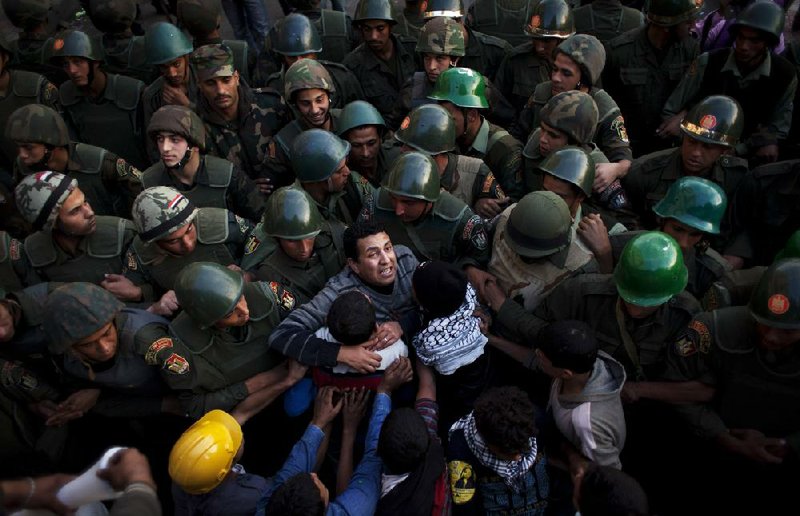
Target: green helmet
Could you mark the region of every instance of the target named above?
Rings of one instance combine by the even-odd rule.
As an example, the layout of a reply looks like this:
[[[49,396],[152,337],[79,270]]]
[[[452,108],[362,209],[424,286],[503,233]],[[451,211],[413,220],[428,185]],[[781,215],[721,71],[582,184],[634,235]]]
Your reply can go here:
[[[554,95],[540,110],[540,121],[567,134],[579,145],[589,144],[593,139],[599,116],[597,105],[591,96],[578,90],[571,90]]]
[[[371,103],[361,100],[357,100],[349,103],[342,109],[337,123],[339,136],[343,138],[349,130],[363,126],[372,125],[380,126],[379,135],[387,128],[385,121],[379,111]]]
[[[664,198],[657,203],[653,208],[654,213],[660,217],[674,219],[694,229],[711,234],[719,234],[721,220],[725,213],[727,205],[727,198],[723,189],[714,182],[698,177],[689,176],[680,178],[670,186]]]
[[[455,121],[450,113],[445,109],[437,104],[424,104],[412,110],[402,122],[398,130],[395,134],[395,138],[399,141],[418,151],[431,155],[452,151],[456,145]]]
[[[331,76],[325,67],[317,61],[312,59],[300,59],[291,65],[285,73],[284,78],[284,86],[285,98],[289,103],[294,103],[294,94],[299,91],[305,89],[321,89],[326,91],[330,94],[334,94],[336,90]]]
[[[652,231],[644,233],[631,239],[624,248],[614,271],[614,280],[620,297],[628,303],[643,307],[657,306],[666,302],[685,288],[688,281],[688,271],[685,265],[680,247],[672,237],[664,233]]]
[[[52,228],[58,217],[60,208],[72,192],[79,186],[74,178],[53,171],[45,171],[24,176],[14,189],[16,203],[21,215],[31,224],[35,230],[48,230]]]
[[[460,18],[464,16],[463,0],[429,0],[423,16],[426,20],[439,17],[454,18]]]
[[[793,330],[800,329],[800,258],[789,258],[774,262],[762,275],[752,295],[748,306],[750,313],[757,322],[766,326],[780,329]]]
[[[211,262],[195,262],[186,266],[178,273],[174,286],[175,295],[183,311],[202,329],[207,329],[231,313],[234,309],[242,296],[244,281],[242,276],[239,272],[233,271],[220,264]]]
[[[460,57],[465,55],[465,42],[462,26],[450,18],[442,17],[438,17],[427,22],[422,28],[418,37],[415,49],[417,53],[425,53],[449,56]]]
[[[124,308],[124,304],[118,300],[108,291],[96,285],[85,282],[72,282],[59,287],[52,291],[47,298],[43,307],[43,329],[48,338],[48,349],[50,353],[58,355],[64,353],[75,344],[97,332],[114,319],[118,312]]]
[[[390,0],[360,0],[356,9],[352,24],[357,25],[360,21],[373,20],[381,20],[386,21],[393,25],[397,23],[392,16],[392,6]]]
[[[591,85],[595,85],[599,80],[605,64],[606,58],[606,54],[604,46],[596,37],[586,34],[576,34],[571,36],[558,45],[556,52],[563,53],[571,59],[580,67],[582,74],[582,83],[585,84],[587,79]]]
[[[589,153],[578,147],[574,146],[568,146],[554,152],[540,163],[538,168],[544,172],[578,187],[584,194],[587,198],[591,196],[595,177],[595,164],[594,160]]]
[[[693,18],[698,14],[702,5],[702,0],[648,0],[645,9],[647,21],[655,25],[667,27],[676,25]]]
[[[177,0],[177,14],[179,25],[185,28],[193,37],[205,36],[218,28],[222,11],[221,0]]]
[[[277,23],[270,37],[273,51],[284,56],[296,56],[322,52],[323,46],[318,32],[316,28],[309,18],[302,14],[296,13],[291,13]]]
[[[41,104],[30,104],[17,109],[9,116],[5,130],[5,136],[14,142],[39,143],[56,147],[64,147],[70,144],[69,132],[63,119],[56,111],[49,107]]]
[[[101,32],[114,34],[124,32],[130,28],[137,14],[137,6],[135,0],[88,0],[88,7],[87,11],[93,25]]]
[[[157,110],[152,116],[147,129],[148,136],[153,139],[157,136],[159,132],[167,132],[179,135],[185,139],[190,145],[199,147],[201,152],[205,152],[206,131],[203,123],[199,116],[193,111],[187,107],[176,105],[165,105]]]
[[[526,22],[522,31],[527,35],[537,39],[548,38],[566,39],[575,33],[575,26],[572,12],[565,0],[528,0],[525,18]]]
[[[556,194],[548,191],[534,191],[525,195],[512,209],[505,229],[507,237],[505,241],[514,252],[521,256],[532,258],[539,258],[552,255],[567,248],[571,241],[572,217],[564,200]]]
[[[139,238],[146,244],[162,239],[193,221],[197,214],[197,209],[191,201],[182,194],[173,188],[165,186],[157,186],[143,190],[134,201],[132,209],[132,218],[139,234]]]
[[[736,30],[740,27],[748,27],[766,33],[770,46],[777,46],[784,28],[785,20],[785,14],[782,7],[771,1],[757,1],[752,3],[740,12],[733,24],[730,25],[729,29],[735,36]]]
[[[145,46],[148,62],[152,65],[168,64],[182,56],[193,53],[193,46],[191,41],[182,31],[172,24],[165,22],[157,22],[147,29],[145,40]]]
[[[51,62],[59,60],[64,57],[79,57],[94,61],[103,61],[104,57],[103,51],[98,42],[83,32],[75,30],[68,30],[57,35],[53,43],[53,51],[50,58]]]
[[[441,186],[438,165],[429,155],[414,151],[401,154],[392,165],[382,184],[382,188],[394,195],[431,202],[435,202],[439,199]]]
[[[347,157],[350,151],[350,143],[328,131],[320,129],[311,129],[302,132],[294,139],[291,158],[292,167],[298,180],[302,183],[311,182],[325,181],[339,168],[339,164]]]
[[[796,230],[790,237],[783,248],[775,257],[774,261],[789,258],[800,258],[800,230]]]
[[[681,129],[683,133],[695,139],[708,143],[723,145],[730,148],[734,148],[742,134],[744,125],[744,114],[741,107],[737,101],[731,97],[720,95],[714,95],[705,98],[690,109],[681,124]]]
[[[435,84],[432,92],[427,98],[439,101],[447,101],[459,107],[468,108],[485,109],[489,107],[485,92],[487,87],[483,75],[469,68],[458,67],[449,69],[440,74]]]
[[[268,236],[290,240],[301,240],[314,237],[319,234],[322,228],[322,218],[313,200],[306,191],[291,186],[277,189],[268,198],[262,220],[264,232]]]
[[[2,9],[13,25],[24,30],[29,29],[47,21],[48,13],[51,7],[51,0],[2,0]]]

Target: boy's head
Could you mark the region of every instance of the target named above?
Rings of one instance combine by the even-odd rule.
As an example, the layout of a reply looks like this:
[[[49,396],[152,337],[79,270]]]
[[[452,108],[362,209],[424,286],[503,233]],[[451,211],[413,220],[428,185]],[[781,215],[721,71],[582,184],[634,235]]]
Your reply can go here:
[[[535,436],[537,432],[534,420],[534,407],[527,394],[518,388],[508,386],[489,389],[475,401],[473,413],[477,430],[492,452],[503,460],[519,460],[523,454],[530,450],[530,438]]]
[[[555,321],[540,332],[538,340],[539,347],[537,351],[543,371],[551,377],[561,377],[568,371],[574,374],[585,374],[591,371],[597,357],[598,349],[598,344],[593,331],[585,322],[573,320]]]
[[[465,274],[458,268],[448,263],[441,261],[429,261],[419,264],[413,275],[412,284],[417,301],[430,318],[446,317],[454,313],[463,303],[466,297],[467,289],[467,280]]]
[[[275,490],[265,510],[265,516],[323,516],[329,501],[329,491],[319,479],[315,473],[301,473],[292,477]]]
[[[350,290],[338,296],[332,304],[327,315],[327,325],[332,336],[343,345],[356,345],[367,342],[376,328],[376,317],[374,307],[366,295],[357,290]]]
[[[399,408],[390,413],[382,426],[378,446],[378,454],[383,461],[387,474],[402,474],[412,472],[424,460],[429,444],[430,437],[422,417],[414,410],[410,408]]]
[[[607,466],[591,466],[582,478],[579,488],[577,500],[580,512],[584,516],[646,516],[650,514],[647,496],[639,483],[632,477],[623,472]]]

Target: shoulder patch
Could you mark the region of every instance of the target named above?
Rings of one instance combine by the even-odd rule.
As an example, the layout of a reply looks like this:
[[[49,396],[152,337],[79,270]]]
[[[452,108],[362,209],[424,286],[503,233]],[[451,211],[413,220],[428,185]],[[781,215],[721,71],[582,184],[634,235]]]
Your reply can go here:
[[[613,120],[611,124],[611,128],[621,140],[625,143],[629,143],[629,139],[627,133],[623,116],[619,115]]]
[[[254,235],[250,235],[246,241],[244,248],[244,254],[251,254],[258,248],[260,244],[260,240]]]
[[[252,229],[250,222],[246,219],[238,215],[234,215],[237,224],[242,234],[246,234]]]
[[[476,249],[481,250],[485,250],[488,244],[488,240],[482,220],[479,215],[473,215],[467,222],[462,233],[462,240],[469,240]]]
[[[279,283],[273,281],[268,284],[280,306],[287,311],[291,311],[295,307],[296,301],[295,296]]]
[[[159,352],[165,349],[173,348],[173,342],[171,338],[165,337],[157,340],[150,345],[145,355],[145,362],[149,365],[159,365],[158,354]]]
[[[119,177],[122,178],[132,177],[140,181],[142,174],[137,168],[129,164],[128,162],[121,158],[116,159],[116,169]]]
[[[132,271],[138,270],[138,266],[136,258],[134,253],[131,249],[126,252],[126,270],[134,270]]]
[[[454,503],[457,505],[464,504],[472,500],[476,491],[476,475],[473,466],[466,462],[456,460],[448,462],[449,482]]]
[[[182,356],[176,353],[173,353],[164,361],[163,366],[164,368],[175,374],[182,375],[188,373],[190,369],[190,366],[187,360]]]
[[[16,261],[20,259],[21,255],[21,242],[15,238],[11,238],[9,245],[9,253],[11,261]]]
[[[481,188],[482,193],[490,193],[492,186],[492,185],[495,180],[494,176],[492,172],[490,172],[486,177],[482,185],[482,190]]]
[[[693,341],[687,336],[682,336],[675,344],[675,350],[678,355],[683,357],[687,357],[692,355],[697,352],[697,347]]]
[[[695,319],[689,324],[687,333],[682,336],[675,344],[675,350],[678,355],[685,357],[691,356],[698,351],[705,354],[709,352],[711,341],[711,335],[705,323]]]

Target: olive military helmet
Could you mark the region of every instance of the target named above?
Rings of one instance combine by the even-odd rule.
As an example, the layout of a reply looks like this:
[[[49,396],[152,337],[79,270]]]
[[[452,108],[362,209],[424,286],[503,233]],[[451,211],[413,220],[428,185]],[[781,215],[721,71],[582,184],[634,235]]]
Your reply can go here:
[[[426,20],[439,17],[456,18],[460,18],[464,16],[463,0],[429,0],[423,16]]]
[[[486,81],[482,74],[469,68],[455,67],[442,72],[437,79],[432,92],[427,98],[439,101],[447,101],[459,107],[466,108],[485,109],[489,107],[486,95]]]
[[[572,184],[579,188],[587,198],[591,196],[595,177],[595,163],[591,155],[579,147],[573,146],[567,146],[554,152],[542,161],[539,165],[539,169],[557,178]]]
[[[277,23],[273,31],[271,31],[270,39],[273,51],[284,56],[296,56],[322,52],[323,47],[321,39],[315,26],[307,16],[297,13],[291,13]]]
[[[520,256],[531,258],[539,258],[552,255],[567,248],[571,241],[571,233],[572,219],[568,208],[564,200],[556,194],[548,191],[534,191],[525,195],[512,209],[505,227],[506,242],[511,249]]]
[[[435,202],[439,199],[441,186],[438,166],[430,156],[419,152],[407,152],[400,155],[393,163],[382,184],[382,188],[394,195],[430,202]]]
[[[784,247],[775,257],[775,261],[788,258],[800,258],[800,230],[796,230],[788,239]]]
[[[572,12],[568,4],[563,0],[528,0],[526,11],[525,24],[522,31],[527,35],[537,39],[546,38],[566,39],[575,33],[575,26]]]
[[[358,25],[360,21],[375,20],[381,20],[386,21],[393,25],[397,23],[392,16],[392,8],[390,0],[360,0],[356,9],[353,20],[353,25]]]
[[[620,297],[628,303],[642,307],[658,306],[666,302],[685,288],[688,281],[688,271],[685,265],[680,247],[672,237],[663,232],[646,232],[631,239],[624,248],[614,271],[614,280]]]
[[[180,488],[190,494],[195,495],[207,493],[221,484],[229,472],[243,440],[242,431],[238,422],[229,413],[216,409],[210,411],[187,429],[175,443],[169,456],[169,475]]]
[[[204,124],[198,115],[193,111],[187,107],[176,105],[165,105],[157,110],[152,116],[147,129],[148,136],[153,140],[161,132],[166,132],[176,134],[186,139],[190,146],[195,146],[199,148],[201,152],[205,151],[206,132]]]
[[[179,25],[185,28],[188,32],[194,36],[205,36],[218,28],[222,11],[221,0],[177,0],[177,14]]]
[[[782,7],[771,1],[756,1],[749,5],[740,12],[733,24],[731,24],[729,29],[734,35],[739,27],[746,27],[760,31],[766,34],[769,45],[773,47],[777,46],[784,28],[785,20],[785,14]]]
[[[742,108],[736,100],[730,97],[721,95],[714,95],[705,98],[690,109],[681,124],[681,129],[683,133],[695,139],[708,143],[722,145],[731,148],[735,147],[743,131],[744,123],[744,114]]]
[[[244,281],[241,273],[229,269],[221,264],[210,262],[196,262],[186,266],[179,272],[175,282],[174,289],[177,300],[182,308],[201,329],[207,329],[233,312],[242,295]]]
[[[327,91],[330,95],[334,94],[336,90],[331,76],[325,67],[316,60],[303,58],[297,61],[291,65],[285,73],[284,78],[285,87],[284,85],[285,98],[289,103],[294,103],[294,94],[299,91],[305,89],[321,89]]]
[[[85,33],[77,30],[66,30],[56,36],[53,42],[53,50],[49,61],[58,63],[63,57],[79,57],[87,59],[91,61],[102,61],[104,57],[104,53],[98,42]]]
[[[339,164],[347,157],[350,151],[350,144],[332,133],[321,129],[312,129],[301,132],[295,139],[293,143],[291,158],[292,169],[300,183],[326,181],[339,168]]]
[[[586,145],[590,143],[594,136],[599,116],[597,105],[591,96],[578,90],[572,90],[560,93],[550,98],[540,111],[540,121],[567,134],[577,145]]]
[[[442,17],[437,17],[427,22],[422,28],[418,37],[415,51],[419,53],[427,53],[437,55],[460,57],[465,55],[465,43],[463,30],[460,24],[450,18]]]
[[[47,21],[49,11],[51,7],[51,0],[2,0],[2,7],[3,11],[15,27],[27,30]]]
[[[108,291],[96,285],[85,282],[72,282],[59,287],[50,293],[43,306],[43,328],[49,339],[48,346],[49,352],[53,354],[63,354],[74,345],[97,332],[114,319],[118,312],[124,308],[124,304],[118,300]]]
[[[581,71],[581,84],[590,87],[598,82],[604,67],[606,59],[606,54],[604,46],[596,37],[586,34],[575,34],[565,40],[557,46],[556,52],[564,54],[577,64]]]
[[[384,119],[378,110],[371,103],[361,100],[357,100],[349,103],[342,109],[337,123],[339,136],[344,138],[348,131],[359,127],[373,125],[379,127],[379,135],[382,136],[387,127]]]
[[[193,221],[197,214],[197,209],[189,199],[173,188],[165,186],[157,186],[143,190],[134,201],[132,209],[132,218],[141,239],[144,243],[148,244],[161,239],[178,230]]]
[[[145,50],[149,64],[155,65],[169,64],[180,57],[193,53],[193,47],[192,43],[188,36],[176,26],[166,22],[157,22],[147,29],[145,37]]]
[[[280,188],[270,195],[266,203],[266,207],[262,219],[263,229],[266,236],[290,240],[301,240],[314,237],[319,234],[322,229],[322,218],[314,202],[305,190],[290,186]]]
[[[800,258],[787,258],[773,263],[762,275],[752,295],[748,306],[750,313],[757,322],[766,326],[780,329],[793,330],[800,329]]]
[[[49,171],[44,171],[24,176],[14,189],[16,203],[21,215],[31,224],[35,230],[50,230],[57,220],[60,208],[69,196],[78,186],[75,179],[60,173]]]
[[[653,208],[654,213],[664,219],[670,218],[697,230],[711,234],[719,234],[721,221],[727,206],[727,197],[722,188],[713,182],[699,177],[688,176],[680,178],[670,186],[664,198],[657,203]]]
[[[29,104],[15,110],[9,117],[5,129],[5,136],[14,142],[39,143],[55,147],[64,147],[70,144],[69,133],[67,127],[62,117],[56,111],[49,107],[41,104]]]
[[[130,28],[133,23],[136,16],[137,6],[135,0],[88,0],[88,7],[87,12],[93,24],[100,32],[114,34],[124,32]]]
[[[412,110],[403,121],[395,134],[395,138],[400,142],[418,151],[431,155],[435,155],[451,151],[456,147],[456,141],[455,122],[451,114],[444,108],[436,104],[424,104]]]
[[[689,20],[695,17],[702,6],[702,1],[692,0],[648,0],[645,9],[647,21],[655,25],[666,27],[673,26]]]

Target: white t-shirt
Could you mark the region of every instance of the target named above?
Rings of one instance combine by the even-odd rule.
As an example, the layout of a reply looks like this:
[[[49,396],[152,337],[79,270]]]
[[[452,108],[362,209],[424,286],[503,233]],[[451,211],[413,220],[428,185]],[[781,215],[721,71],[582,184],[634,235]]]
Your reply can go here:
[[[377,370],[386,370],[398,357],[408,357],[408,349],[405,343],[400,339],[383,349],[375,352],[381,356],[381,362]],[[330,333],[329,328],[326,326],[317,330],[314,334],[317,337],[332,342],[337,342]],[[339,363],[331,370],[335,374],[341,374],[355,373],[359,372],[345,364]]]

